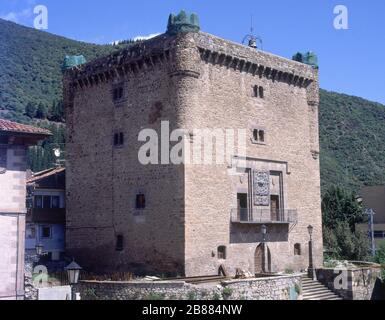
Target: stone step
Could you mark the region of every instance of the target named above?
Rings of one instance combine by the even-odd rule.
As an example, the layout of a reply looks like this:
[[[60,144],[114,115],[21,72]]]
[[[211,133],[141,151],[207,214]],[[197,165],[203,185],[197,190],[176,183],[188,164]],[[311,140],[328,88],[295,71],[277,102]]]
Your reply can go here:
[[[329,292],[327,293],[320,294],[308,295],[303,295],[304,300],[310,300],[314,299],[318,300],[322,300],[330,298],[337,298],[339,297],[334,294]]]
[[[302,279],[303,284],[304,283],[307,283],[318,282],[311,279]]]
[[[321,298],[314,298],[308,299],[310,298],[305,298],[302,300],[307,301],[341,301],[344,299],[334,297],[330,298],[326,298],[325,297]]]
[[[303,293],[306,294],[312,294],[323,293],[330,292],[330,291],[324,288],[317,288],[315,289],[303,290]]]
[[[319,288],[319,289],[323,288],[323,289],[326,287],[319,284],[315,284],[313,285],[304,285],[301,287],[305,290],[315,289]]]
[[[303,276],[302,279],[302,289],[303,299],[306,300],[329,300],[331,301],[344,300],[341,298],[333,292],[319,282],[305,276]]]
[[[334,296],[313,296],[309,297],[303,297],[303,300],[321,301],[325,300],[338,299],[338,297]]]

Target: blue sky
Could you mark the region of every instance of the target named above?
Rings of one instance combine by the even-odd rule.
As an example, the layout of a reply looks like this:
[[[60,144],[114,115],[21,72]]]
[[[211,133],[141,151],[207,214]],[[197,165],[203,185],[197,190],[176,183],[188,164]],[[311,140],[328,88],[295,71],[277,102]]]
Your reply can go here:
[[[318,54],[320,66],[320,80],[322,88],[359,96],[385,104],[385,0],[379,0],[262,0],[144,0],[140,1],[120,0],[0,0],[0,17],[33,27],[33,7],[42,4],[48,8],[48,32],[83,41],[98,43],[104,43],[165,32],[169,12],[179,12],[181,8],[199,14],[202,30],[240,43],[250,28],[250,16],[254,16],[255,33],[261,36],[264,42],[264,50],[290,58],[297,51],[313,51]],[[333,10],[336,5],[346,5],[349,13],[349,30],[335,30],[333,23],[335,16]]]

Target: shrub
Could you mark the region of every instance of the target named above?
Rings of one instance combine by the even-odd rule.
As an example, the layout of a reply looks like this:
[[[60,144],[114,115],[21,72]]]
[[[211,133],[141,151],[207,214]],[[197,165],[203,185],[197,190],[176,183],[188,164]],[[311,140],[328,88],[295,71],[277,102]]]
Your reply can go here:
[[[227,287],[223,289],[222,295],[225,300],[230,299],[231,295],[232,297],[233,292],[234,291],[230,288]]]

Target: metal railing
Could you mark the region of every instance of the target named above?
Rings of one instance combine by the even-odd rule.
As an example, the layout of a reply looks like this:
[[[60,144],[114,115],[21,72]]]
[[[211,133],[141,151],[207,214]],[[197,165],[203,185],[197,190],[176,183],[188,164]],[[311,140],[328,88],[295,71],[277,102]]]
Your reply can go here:
[[[254,223],[258,224],[271,223],[297,223],[297,210],[288,210],[279,209],[275,210],[271,209],[255,209],[251,210],[246,208],[244,209],[239,208],[231,210],[231,222],[236,223]]]

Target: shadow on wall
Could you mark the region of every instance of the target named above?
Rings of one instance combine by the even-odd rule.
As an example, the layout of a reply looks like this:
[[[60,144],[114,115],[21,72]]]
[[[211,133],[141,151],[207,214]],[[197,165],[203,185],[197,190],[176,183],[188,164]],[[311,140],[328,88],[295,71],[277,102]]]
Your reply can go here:
[[[236,225],[231,225],[230,230],[230,243],[235,244],[259,243],[263,242],[263,236],[259,229],[260,228],[253,224],[238,224]],[[268,232],[266,236],[266,242],[287,242],[289,233],[289,225],[285,224],[281,225],[268,225]]]

